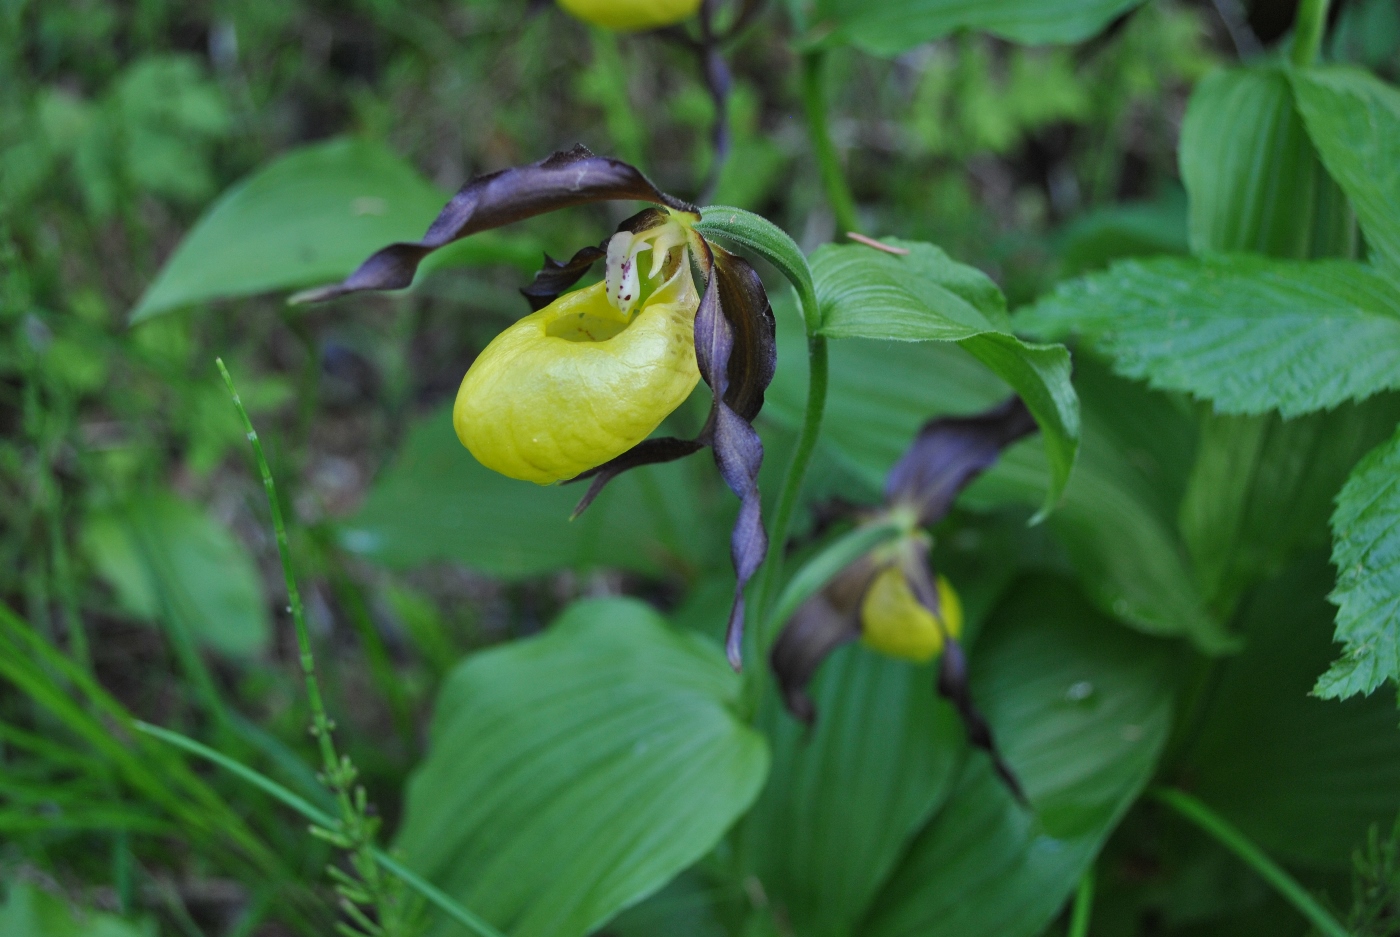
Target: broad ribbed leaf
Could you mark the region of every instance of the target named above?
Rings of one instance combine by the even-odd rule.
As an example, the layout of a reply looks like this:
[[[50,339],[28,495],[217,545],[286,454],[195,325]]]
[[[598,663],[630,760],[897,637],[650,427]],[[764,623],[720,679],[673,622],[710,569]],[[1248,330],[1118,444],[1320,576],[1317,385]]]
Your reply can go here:
[[[1205,597],[1217,614],[1226,619],[1241,591],[1260,579],[1277,574],[1301,548],[1322,548],[1329,540],[1327,524],[1338,491],[1358,458],[1392,433],[1400,414],[1400,398],[1387,394],[1360,405],[1344,405],[1335,411],[1286,420],[1275,414],[1248,416],[1205,414],[1195,464],[1180,509],[1180,525]]]
[[[244,546],[203,510],[170,494],[151,494],[137,498],[118,509],[90,516],[83,527],[83,549],[104,580],[113,588],[122,611],[142,620],[164,620],[169,626],[182,628],[204,645],[227,654],[250,655],[265,648],[272,630],[257,567]]]
[[[435,709],[429,755],[408,783],[403,828],[397,843],[411,866],[514,937],[581,937],[599,928],[615,913],[647,896],[706,853],[758,794],[767,770],[768,752],[762,737],[733,714],[741,686],[718,647],[698,635],[677,632],[639,601],[614,599],[586,601],[573,606],[541,636],[477,654],[449,675]],[[466,933],[441,919],[431,933],[441,935]]]
[[[1400,741],[1393,698],[1388,694],[1340,702],[1320,700],[1308,694],[1311,685],[1334,651],[1327,638],[1332,610],[1324,599],[1332,577],[1320,553],[1296,563],[1246,600],[1239,619],[1248,640],[1242,653],[1222,661],[1209,708],[1201,716],[1199,741],[1186,755],[1185,774],[1193,791],[1273,855],[1304,865],[1345,870],[1372,822],[1388,830],[1400,808]]]
[[[886,0],[872,3],[867,0],[818,0],[811,17],[813,32],[835,28],[837,37],[873,54],[890,58],[916,46],[964,29],[981,30],[1024,44],[1074,43],[1095,35],[1116,17],[1138,5],[1142,0]]]
[[[1336,640],[1345,644],[1342,658],[1319,680],[1315,691],[1323,697],[1344,698],[1360,693],[1369,694],[1387,680],[1400,681],[1400,431],[1375,449],[1358,464],[1342,490],[1332,522],[1334,542],[1332,559],[1337,568],[1337,583],[1331,598],[1337,605]]]
[[[1187,636],[1207,654],[1233,649],[1235,641],[1209,609],[1192,573],[1189,554],[1177,532],[1176,511],[1191,465],[1196,433],[1191,418],[1168,399],[1110,375],[1094,359],[1080,357],[1075,378],[1084,404],[1084,444],[1062,504],[1048,524],[1066,549],[1087,593],[1103,611],[1148,634]],[[1033,504],[1043,486],[1046,469],[1042,452],[1027,442],[1006,453],[1000,463],[966,492],[966,504],[990,506],[1007,502]]]
[[[1189,238],[1193,252],[1251,251],[1288,259],[1348,255],[1354,242],[1352,222],[1341,193],[1323,170],[1299,116],[1285,70],[1277,65],[1222,69],[1202,79],[1193,92],[1182,129],[1179,166],[1189,199]]]
[[[956,262],[932,244],[889,239],[888,245],[908,252],[900,256],[861,245],[826,245],[811,258],[822,315],[822,333],[830,338],[957,342],[1006,382],[1023,398],[1040,428],[1050,470],[1042,510],[1047,511],[1057,503],[1073,466],[1079,438],[1078,402],[1070,381],[1070,358],[1062,346],[1027,344],[1011,334],[1003,296],[997,286],[979,270]]]
[[[131,314],[132,322],[198,302],[300,287],[344,277],[369,254],[388,243],[420,237],[448,197],[382,145],[366,140],[339,139],[294,150],[234,186],[209,208],[173,253]],[[466,243],[455,257],[458,262],[498,262],[537,267],[542,253],[532,239],[489,234]]]
[[[773,745],[773,767],[767,788],[739,833],[746,863],[796,932],[813,937],[847,936],[911,838],[948,794],[963,747],[963,730],[951,707],[935,698],[933,670],[879,655],[857,645],[837,651],[823,666],[811,689],[819,717],[811,731],[781,710],[772,696],[763,721]]]
[[[1369,267],[1348,261],[1279,261],[1245,254],[1192,260],[1171,258],[1117,263],[1107,271],[1064,284],[1015,320],[1019,328],[1055,340],[1078,333],[1110,359],[1119,373],[1166,390],[1185,391],[1212,402],[1220,412],[1259,413],[1277,409],[1287,417],[1324,409],[1400,386],[1400,289]]]
[[[723,563],[723,545],[705,535],[696,493],[695,473],[705,470],[698,460],[642,467],[618,477],[576,521],[568,520],[584,490],[582,486],[542,486],[507,478],[483,467],[461,446],[452,428],[448,406],[412,426],[396,460],[377,478],[363,507],[340,527],[340,540],[348,548],[391,567],[406,568],[437,560],[452,560],[500,577],[520,578],[566,568],[612,566],[654,575],[671,568]]]
[[[1041,578],[1024,581],[993,616],[971,654],[973,693],[992,725],[1004,755],[1023,783],[1034,809],[1028,811],[1014,801],[981,753],[971,753],[954,793],[913,844],[858,932],[864,937],[1028,937],[1043,931],[1152,773],[1169,728],[1173,695],[1168,646],[1118,628],[1097,614],[1063,582]]]
[[[1292,74],[1298,105],[1327,169],[1345,191],[1355,209],[1375,261],[1400,275],[1400,91],[1366,72],[1351,68],[1303,69]]]

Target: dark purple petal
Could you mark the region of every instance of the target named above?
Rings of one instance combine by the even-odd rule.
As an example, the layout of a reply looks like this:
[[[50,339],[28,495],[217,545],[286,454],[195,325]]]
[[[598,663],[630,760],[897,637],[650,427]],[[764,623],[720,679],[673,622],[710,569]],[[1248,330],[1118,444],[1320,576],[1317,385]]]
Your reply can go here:
[[[693,213],[695,207],[658,190],[639,170],[620,160],[597,156],[581,145],[554,154],[538,162],[477,177],[465,185],[442,210],[421,241],[393,243],[374,254],[341,283],[299,294],[298,301],[319,302],[362,290],[394,290],[410,286],[420,261],[433,251],[470,234],[516,222],[543,213],[597,201],[618,200],[642,200]]]
[[[672,437],[660,437],[645,440],[621,455],[600,466],[580,474],[566,483],[571,483],[592,478],[590,486],[574,510],[572,519],[581,515],[608,483],[622,472],[644,465],[674,461],[700,451],[706,444],[700,440],[685,440]]]
[[[695,322],[695,345],[700,374],[712,390],[712,410],[702,437],[713,447],[715,462],[726,483],[741,501],[740,511],[731,534],[731,557],[736,573],[736,591],[726,633],[726,655],[736,670],[741,666],[744,611],[743,589],[766,555],[768,542],[761,518],[761,503],[757,482],[763,456],[762,442],[750,423],[731,408],[727,401],[729,388],[728,367],[735,336],[720,302],[719,275],[712,271],[698,309]]]
[[[942,517],[962,490],[995,462],[1004,448],[1038,428],[1020,397],[1013,397],[1005,402],[982,413],[964,417],[943,417],[926,422],[907,451],[889,472],[885,486],[886,504],[910,503],[918,510],[921,525],[931,524]]]
[[[564,264],[545,254],[543,269],[538,272],[531,284],[520,291],[529,303],[532,311],[543,309],[576,283],[597,261],[606,258],[606,249],[590,245],[578,251]]]
[[[1017,777],[1003,759],[995,743],[989,724],[972,701],[965,653],[957,640],[945,631],[943,635],[944,645],[940,658],[936,690],[955,707],[964,725],[969,742],[989,754],[996,772],[1019,802],[1028,806],[1028,801]],[[907,583],[918,601],[930,611],[941,625],[943,620],[936,580],[921,556],[914,562],[901,564]]]
[[[821,664],[836,649],[861,637],[859,616],[862,601],[870,583],[880,570],[865,557],[846,568],[824,589],[802,604],[787,622],[771,650],[769,660],[783,696],[786,708],[798,719],[809,725],[815,722],[817,714],[815,706],[807,692],[807,688]]]
[[[726,368],[727,388],[725,399],[731,409],[745,420],[752,421],[761,409],[766,389],[772,381],[776,366],[776,325],[770,303],[760,278],[748,261],[715,245],[707,245],[712,252],[718,281],[719,303],[733,335],[731,350]]]

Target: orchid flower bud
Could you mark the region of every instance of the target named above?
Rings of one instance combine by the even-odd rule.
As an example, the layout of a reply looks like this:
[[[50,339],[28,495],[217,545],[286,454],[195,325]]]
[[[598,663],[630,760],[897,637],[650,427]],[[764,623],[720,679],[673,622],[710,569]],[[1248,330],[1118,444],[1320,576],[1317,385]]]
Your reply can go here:
[[[958,595],[946,578],[940,575],[936,577],[939,612],[938,618],[918,600],[910,588],[903,571],[897,566],[890,566],[880,572],[870,584],[861,606],[861,637],[866,645],[879,652],[921,663],[931,660],[943,650],[945,635],[957,638],[961,634],[963,618],[962,608]]]
[[[615,31],[636,31],[654,29],[679,23],[694,15],[701,5],[702,0],[558,0],[559,6],[577,19]]]

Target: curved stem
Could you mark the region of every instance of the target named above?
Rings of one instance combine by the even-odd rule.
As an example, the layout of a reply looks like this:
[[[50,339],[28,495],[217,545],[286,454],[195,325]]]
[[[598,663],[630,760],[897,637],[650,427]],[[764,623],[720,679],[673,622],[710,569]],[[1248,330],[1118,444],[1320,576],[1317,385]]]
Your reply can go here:
[[[728,66],[719,48],[721,40],[714,32],[715,0],[704,0],[701,10],[700,21],[701,40],[698,51],[703,78],[715,108],[715,116],[712,128],[712,161],[698,199],[699,204],[705,204],[713,200],[730,148],[730,132],[728,116],[728,101],[731,84],[731,77]]]
[[[785,475],[770,531],[769,552],[759,580],[755,606],[755,644],[761,656],[766,654],[768,640],[767,609],[773,589],[781,571],[787,534],[801,491],[806,471],[819,435],[824,412],[828,379],[828,359],[826,339],[816,333],[809,316],[809,385],[803,424]],[[805,315],[808,303],[803,302]]]
[[[1095,891],[1096,879],[1095,870],[1092,864],[1082,876],[1076,891],[1067,937],[1088,937]]]
[[[820,51],[805,52],[802,59],[802,95],[805,115],[812,144],[818,163],[822,182],[836,222],[839,241],[848,232],[858,230],[855,202],[846,180],[828,128],[824,88],[825,66],[825,53]]]
[[[1154,798],[1170,807],[1195,824],[1233,852],[1267,882],[1326,937],[1352,937],[1349,931],[1330,914],[1311,894],[1242,833],[1197,798],[1180,790],[1169,788],[1158,788],[1151,792]]]
[[[1318,55],[1327,23],[1330,0],[1301,0],[1296,17],[1290,57],[1293,64],[1298,67],[1308,67],[1314,63]]]

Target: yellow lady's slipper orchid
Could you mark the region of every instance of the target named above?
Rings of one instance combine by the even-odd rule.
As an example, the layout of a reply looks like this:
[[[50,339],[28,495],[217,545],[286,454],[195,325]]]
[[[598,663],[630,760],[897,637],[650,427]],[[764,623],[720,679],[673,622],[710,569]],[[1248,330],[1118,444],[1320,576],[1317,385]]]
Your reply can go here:
[[[677,264],[671,276],[633,311],[638,285],[635,274],[622,280],[626,300],[609,281],[566,294],[499,334],[479,356],[463,379],[454,405],[453,422],[459,439],[483,465],[510,477],[545,484],[566,480],[617,457],[642,441],[687,398],[700,379],[694,348],[694,318],[700,300],[685,264]],[[621,232],[615,239],[633,237]]]
[[[635,31],[653,29],[676,24],[695,14],[701,5],[702,0],[558,0],[559,6],[574,17],[592,24],[616,31]]]
[[[904,572],[897,566],[891,566],[879,573],[868,588],[861,606],[862,640],[873,649],[889,655],[924,663],[936,657],[943,648],[945,634],[957,638],[961,634],[963,614],[959,597],[947,579],[939,574],[936,579],[941,623],[915,597],[909,586]]]

